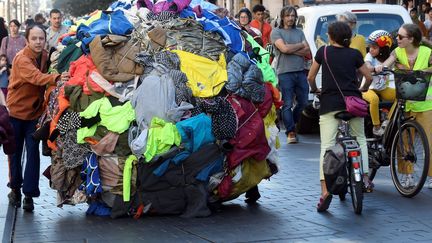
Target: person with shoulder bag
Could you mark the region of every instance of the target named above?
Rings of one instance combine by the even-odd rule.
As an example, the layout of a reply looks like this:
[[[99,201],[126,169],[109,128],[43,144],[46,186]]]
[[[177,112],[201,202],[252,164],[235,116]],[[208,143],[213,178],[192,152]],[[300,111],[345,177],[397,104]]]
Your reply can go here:
[[[18,52],[24,48],[26,44],[26,40],[25,37],[19,34],[19,29],[21,25],[19,21],[15,19],[14,19],[9,22],[9,24],[10,36],[3,38],[0,49],[1,51],[0,55],[1,54],[5,54],[10,65],[11,63],[12,65],[13,60]]]
[[[363,60],[361,53],[357,50],[349,48],[352,33],[350,27],[344,22],[337,21],[329,25],[328,32],[330,42],[330,46],[323,46],[317,52],[313,63],[309,72],[308,79],[312,92],[321,92],[319,109],[320,119],[320,137],[321,141],[320,168],[321,196],[317,207],[317,211],[322,212],[327,210],[331,202],[332,196],[328,191],[324,178],[323,167],[323,161],[324,155],[327,149],[335,145],[339,122],[334,116],[338,111],[346,110],[347,106],[344,97],[354,97],[361,100],[361,91],[366,91],[371,83],[372,77]],[[364,131],[364,118],[360,117],[356,117],[350,120],[351,134],[356,137],[361,149],[361,153],[367,156],[362,156],[365,187],[371,186],[368,175],[368,161],[366,139]],[[322,87],[320,91],[316,85],[315,79],[321,66],[322,66]],[[367,81],[358,89],[356,73],[358,69]]]

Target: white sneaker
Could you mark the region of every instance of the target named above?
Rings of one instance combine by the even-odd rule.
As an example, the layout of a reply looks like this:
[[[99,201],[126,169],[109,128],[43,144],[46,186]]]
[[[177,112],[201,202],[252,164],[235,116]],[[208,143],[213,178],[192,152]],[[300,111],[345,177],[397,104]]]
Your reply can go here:
[[[389,122],[389,120],[386,120],[382,122],[381,127],[381,128],[385,129]]]
[[[374,127],[373,130],[373,134],[376,136],[382,136],[384,133],[384,129],[381,127]]]
[[[407,175],[405,174],[401,174],[399,181],[402,186],[404,185],[407,179]]]
[[[428,184],[428,188],[431,189],[432,189],[432,178],[430,178]]]
[[[408,187],[412,187],[415,186],[414,178],[413,178],[412,174],[408,174],[406,177],[406,179],[403,184],[401,183],[402,186],[406,188]]]

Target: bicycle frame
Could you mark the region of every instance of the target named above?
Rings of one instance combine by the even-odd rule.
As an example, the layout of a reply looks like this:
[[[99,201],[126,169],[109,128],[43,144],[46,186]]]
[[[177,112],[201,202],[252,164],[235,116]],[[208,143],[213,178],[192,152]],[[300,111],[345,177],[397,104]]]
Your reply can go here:
[[[387,154],[390,154],[391,147],[393,139],[397,131],[399,131],[400,132],[402,124],[407,121],[413,119],[412,117],[405,117],[405,112],[404,114],[405,106],[405,102],[407,101],[399,99],[397,102],[397,105],[392,115],[389,119],[389,123],[385,130],[382,140],[382,144]]]

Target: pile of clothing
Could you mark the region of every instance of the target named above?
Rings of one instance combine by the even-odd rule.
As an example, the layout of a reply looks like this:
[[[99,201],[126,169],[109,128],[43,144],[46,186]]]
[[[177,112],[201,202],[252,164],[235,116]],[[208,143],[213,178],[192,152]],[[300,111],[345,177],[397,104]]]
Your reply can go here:
[[[45,155],[50,155],[53,161],[44,173],[50,180],[50,186],[58,192],[58,206],[88,202],[90,206],[87,213],[116,218],[127,215],[138,217],[144,214],[177,214],[183,217],[202,217],[210,215],[209,204],[233,199],[254,187],[263,179],[270,177],[277,161],[278,129],[275,123],[277,106],[280,102],[280,95],[276,87],[276,76],[269,63],[270,55],[219,8],[205,1],[187,0],[159,1],[141,0],[134,4],[120,1],[114,3],[105,11],[97,11],[83,18],[61,39],[56,51],[51,56],[50,72],[70,72],[71,79],[47,90],[47,108],[40,120],[39,136],[43,141]]]

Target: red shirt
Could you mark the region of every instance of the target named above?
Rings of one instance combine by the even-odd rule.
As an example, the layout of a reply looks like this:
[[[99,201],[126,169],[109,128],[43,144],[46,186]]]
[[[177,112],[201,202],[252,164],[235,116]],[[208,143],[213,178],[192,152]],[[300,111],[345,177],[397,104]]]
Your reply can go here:
[[[262,23],[256,20],[252,20],[250,24],[250,26],[256,28],[260,31],[262,35],[263,47],[265,47],[269,42],[270,44],[270,36],[272,29],[271,25],[267,23]]]

